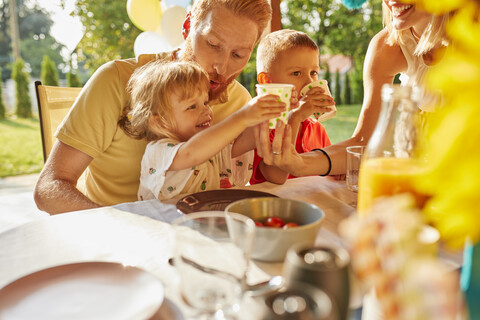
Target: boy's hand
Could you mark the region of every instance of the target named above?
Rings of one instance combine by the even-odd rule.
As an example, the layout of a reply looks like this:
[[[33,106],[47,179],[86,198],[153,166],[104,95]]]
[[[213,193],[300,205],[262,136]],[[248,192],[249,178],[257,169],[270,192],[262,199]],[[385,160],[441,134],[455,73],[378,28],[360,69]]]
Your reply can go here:
[[[264,96],[258,96],[254,98],[247,104],[238,111],[238,116],[240,120],[245,127],[250,127],[272,118],[278,117],[286,110],[286,106],[284,102],[279,101],[280,97],[276,95],[266,95]]]
[[[320,114],[331,111],[331,107],[330,106],[336,104],[333,98],[326,94],[325,94],[323,89],[319,87],[314,87],[308,91],[307,94],[300,99],[299,106],[298,108],[292,111],[291,117],[295,117],[295,121],[302,121],[315,113],[320,113]]]

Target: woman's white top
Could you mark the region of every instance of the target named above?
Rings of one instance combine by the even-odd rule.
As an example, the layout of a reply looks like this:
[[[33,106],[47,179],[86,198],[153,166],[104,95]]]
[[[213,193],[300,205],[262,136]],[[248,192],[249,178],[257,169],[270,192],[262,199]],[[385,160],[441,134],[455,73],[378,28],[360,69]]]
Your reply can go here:
[[[439,100],[439,96],[425,92],[424,85],[424,80],[426,72],[433,67],[426,64],[422,56],[416,56],[413,54],[417,45],[417,42],[411,32],[404,32],[404,44],[399,44],[402,51],[406,59],[408,67],[406,72],[400,74],[401,86],[421,87],[424,91],[423,96],[420,102],[419,107],[421,110],[429,112],[433,111],[438,104]]]

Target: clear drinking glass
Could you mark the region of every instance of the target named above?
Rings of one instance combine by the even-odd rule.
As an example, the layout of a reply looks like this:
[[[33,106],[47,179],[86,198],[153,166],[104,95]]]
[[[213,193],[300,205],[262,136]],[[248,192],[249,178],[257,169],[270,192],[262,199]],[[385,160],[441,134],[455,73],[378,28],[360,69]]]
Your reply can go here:
[[[363,146],[350,146],[346,148],[347,155],[346,160],[346,185],[349,190],[354,192],[358,192],[358,179],[361,162],[363,154],[365,147]]]
[[[249,264],[255,227],[254,221],[245,216],[234,213],[226,213],[218,211],[210,211],[187,214],[177,219],[172,223],[176,231],[175,263],[181,278],[180,292],[187,303],[199,312],[196,318],[201,319],[234,319],[239,310],[246,281],[246,274]]]

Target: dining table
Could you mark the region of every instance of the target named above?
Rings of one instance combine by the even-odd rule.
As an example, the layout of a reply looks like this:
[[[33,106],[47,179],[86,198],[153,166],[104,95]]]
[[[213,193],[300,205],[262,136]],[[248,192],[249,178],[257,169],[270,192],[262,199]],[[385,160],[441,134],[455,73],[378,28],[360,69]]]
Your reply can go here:
[[[179,288],[180,277],[176,269],[169,261],[173,254],[175,236],[171,222],[183,214],[177,210],[176,204],[181,195],[167,201],[149,200],[123,203],[112,206],[55,215],[39,215],[26,222],[14,223],[15,212],[0,213],[0,289],[16,280],[42,270],[57,266],[88,262],[109,262],[138,267],[154,275],[163,285],[166,299],[170,302],[170,310],[164,310],[165,302],[152,319],[186,319],[193,316],[195,311],[187,305],[181,296]],[[325,216],[315,243],[345,247],[349,246],[338,233],[338,226],[342,220],[356,213],[357,194],[347,189],[345,182],[332,177],[311,176],[291,179],[280,185],[267,182],[235,188],[267,192],[282,198],[288,198],[308,202],[324,210]],[[268,280],[273,276],[282,274],[283,262],[270,263],[253,260],[248,275],[248,282],[252,284]],[[241,304],[240,319],[257,319],[262,307],[258,299],[247,296]],[[357,310],[362,304],[363,294],[359,286],[354,283],[351,290],[350,303],[351,310]],[[173,317],[174,312],[182,316]]]

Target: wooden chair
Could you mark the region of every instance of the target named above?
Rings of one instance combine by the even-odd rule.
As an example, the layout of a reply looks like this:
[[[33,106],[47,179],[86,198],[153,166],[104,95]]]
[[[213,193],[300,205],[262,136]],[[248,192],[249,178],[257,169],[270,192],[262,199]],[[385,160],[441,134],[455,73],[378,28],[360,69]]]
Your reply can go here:
[[[64,87],[50,86],[42,85],[41,81],[35,81],[35,87],[37,99],[43,150],[44,161],[45,163],[56,139],[54,136],[55,131],[67,114],[76,99],[82,88]]]

